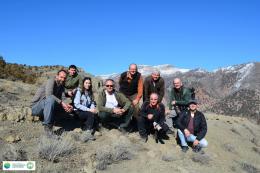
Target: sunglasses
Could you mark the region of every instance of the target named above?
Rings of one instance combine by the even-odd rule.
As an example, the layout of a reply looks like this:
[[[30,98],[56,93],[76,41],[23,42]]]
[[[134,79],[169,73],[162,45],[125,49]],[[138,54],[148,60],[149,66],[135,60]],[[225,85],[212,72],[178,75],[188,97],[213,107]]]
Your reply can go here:
[[[113,87],[113,85],[106,85],[106,87]]]

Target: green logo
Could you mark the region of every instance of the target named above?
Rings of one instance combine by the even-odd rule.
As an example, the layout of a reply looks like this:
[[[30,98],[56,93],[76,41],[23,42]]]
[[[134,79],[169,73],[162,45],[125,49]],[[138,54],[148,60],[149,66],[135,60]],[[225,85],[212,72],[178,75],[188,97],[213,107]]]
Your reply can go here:
[[[7,162],[7,163],[4,164],[4,168],[7,169],[9,169],[11,166],[11,164]]]
[[[27,165],[28,170],[29,169],[33,169],[34,168],[34,164],[32,162],[28,162]]]

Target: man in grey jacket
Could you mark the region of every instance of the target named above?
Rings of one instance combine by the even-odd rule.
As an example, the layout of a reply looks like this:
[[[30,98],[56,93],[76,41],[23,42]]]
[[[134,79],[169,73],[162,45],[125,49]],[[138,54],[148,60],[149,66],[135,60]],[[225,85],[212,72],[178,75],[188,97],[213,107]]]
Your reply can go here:
[[[65,103],[60,99],[62,99],[62,95],[65,91],[64,86],[64,82],[66,79],[66,71],[64,70],[60,70],[55,77],[50,79],[39,88],[36,93],[32,100],[32,115],[34,116],[38,115],[39,116],[43,116],[44,120],[43,121],[44,129],[47,133],[51,133],[54,121],[54,115],[55,111],[59,106],[63,108],[66,112],[71,112],[73,108],[71,105]]]

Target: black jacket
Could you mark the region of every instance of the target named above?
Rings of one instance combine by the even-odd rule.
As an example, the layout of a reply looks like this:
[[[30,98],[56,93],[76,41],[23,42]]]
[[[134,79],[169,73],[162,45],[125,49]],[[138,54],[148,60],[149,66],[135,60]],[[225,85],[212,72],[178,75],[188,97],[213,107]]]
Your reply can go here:
[[[123,94],[127,96],[131,96],[137,93],[138,93],[138,83],[141,76],[142,75],[138,72],[136,72],[136,73],[133,77],[133,78],[130,83],[128,82],[127,75],[128,72],[125,72],[121,74],[119,81],[119,87],[120,85],[119,91],[123,93]]]
[[[165,106],[161,103],[158,104],[158,107],[154,108],[150,106],[149,102],[144,102],[141,109],[140,114],[143,117],[147,118],[148,113],[149,114],[153,114],[153,121],[154,121],[161,125],[164,123],[165,119]]]
[[[206,120],[204,114],[198,111],[196,111],[194,117],[194,135],[197,136],[197,140],[200,140],[204,138],[207,132],[207,125]],[[190,111],[184,111],[181,115],[177,122],[178,127],[184,134],[184,129],[188,127],[189,121],[191,117],[191,115]]]

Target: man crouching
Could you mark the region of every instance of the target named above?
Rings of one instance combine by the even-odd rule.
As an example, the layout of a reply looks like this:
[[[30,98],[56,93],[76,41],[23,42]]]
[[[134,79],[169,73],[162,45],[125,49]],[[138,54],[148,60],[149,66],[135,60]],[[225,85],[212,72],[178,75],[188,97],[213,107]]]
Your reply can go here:
[[[168,126],[164,123],[165,121],[165,106],[161,103],[158,102],[158,94],[154,93],[153,92],[150,96],[150,100],[146,102],[143,103],[140,114],[140,117],[138,121],[138,125],[139,133],[143,141],[146,142],[148,139],[148,134],[153,133],[155,134],[155,138],[156,142],[160,141],[160,143],[165,143],[162,141],[162,137],[167,135],[166,134],[167,129],[168,131]]]

